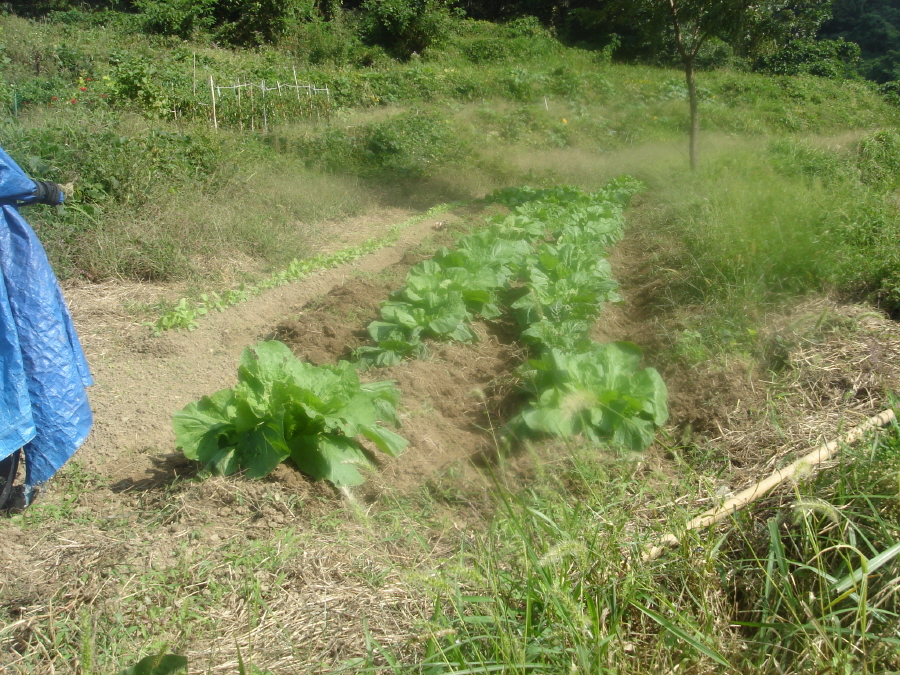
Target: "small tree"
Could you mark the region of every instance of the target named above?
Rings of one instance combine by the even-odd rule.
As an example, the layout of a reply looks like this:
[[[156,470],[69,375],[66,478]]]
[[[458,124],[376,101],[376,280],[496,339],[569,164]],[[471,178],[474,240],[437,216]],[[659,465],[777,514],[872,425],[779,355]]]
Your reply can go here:
[[[691,169],[697,169],[699,165],[699,115],[695,75],[698,53],[710,38],[718,37],[732,44],[752,47],[766,42],[777,43],[785,37],[796,38],[799,33],[814,32],[827,16],[831,0],[801,0],[796,2],[740,0],[598,0],[600,8],[591,12],[595,23],[610,21],[640,26],[647,42],[661,48],[668,42],[673,43],[684,70],[688,92],[690,115],[690,133],[689,152]]]

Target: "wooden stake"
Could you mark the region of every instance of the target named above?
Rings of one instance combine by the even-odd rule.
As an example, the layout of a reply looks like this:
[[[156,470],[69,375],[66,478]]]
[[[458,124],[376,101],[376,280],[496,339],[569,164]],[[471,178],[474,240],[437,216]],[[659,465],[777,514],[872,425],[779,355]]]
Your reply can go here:
[[[251,117],[251,131],[255,131],[255,112],[254,103],[253,86],[251,83],[248,88],[249,93],[250,97]]]
[[[242,92],[241,94],[242,86],[237,81],[235,84],[237,90],[238,106],[239,129],[243,132],[242,104]]]
[[[282,121],[286,123],[286,118],[284,109],[284,105],[282,101],[282,90],[280,81],[276,81],[277,90],[278,90],[279,101],[279,105],[281,109]]]

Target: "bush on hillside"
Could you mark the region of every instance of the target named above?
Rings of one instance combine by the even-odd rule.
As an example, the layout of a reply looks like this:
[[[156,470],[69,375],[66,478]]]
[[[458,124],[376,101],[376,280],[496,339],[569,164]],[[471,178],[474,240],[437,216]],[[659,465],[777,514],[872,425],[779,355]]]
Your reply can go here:
[[[469,62],[476,64],[497,63],[512,59],[537,58],[558,52],[560,45],[551,32],[536,19],[530,16],[516,19],[504,25],[487,24],[483,22],[464,21],[458,24],[457,35],[452,39],[452,43]]]
[[[432,177],[437,169],[463,161],[469,154],[469,150],[458,129],[443,115],[435,112],[413,111],[394,116],[386,120],[348,130],[337,128],[326,129],[320,134],[305,137],[295,145],[296,151],[304,157],[309,167],[326,169],[333,172],[356,174],[377,178],[419,179]]]
[[[150,0],[137,0],[135,4],[141,11],[143,26],[148,32],[163,35],[177,36],[186,39],[191,37],[195,31],[209,29],[213,23],[213,17],[212,13],[214,0]]]
[[[362,29],[368,40],[383,47],[400,58],[408,58],[414,54],[420,54],[428,47],[444,36],[449,30],[451,19],[448,0],[366,0],[361,7],[366,11],[362,21]]]
[[[876,132],[863,138],[859,145],[857,160],[861,180],[865,183],[874,187],[884,189],[894,189],[900,182],[900,134],[892,130]]]
[[[276,42],[286,34],[295,22],[313,20],[316,16],[314,0],[135,0],[135,6],[141,10],[144,26],[147,31],[158,34],[189,38],[196,32],[210,30],[216,39],[237,46],[256,46]]]
[[[758,59],[754,65],[754,71],[778,75],[797,75],[806,74],[833,79],[853,78],[860,61],[860,49],[857,44],[840,40],[794,40],[778,51]]]
[[[900,81],[890,81],[882,84],[878,87],[878,91],[886,101],[895,105],[900,105]]]

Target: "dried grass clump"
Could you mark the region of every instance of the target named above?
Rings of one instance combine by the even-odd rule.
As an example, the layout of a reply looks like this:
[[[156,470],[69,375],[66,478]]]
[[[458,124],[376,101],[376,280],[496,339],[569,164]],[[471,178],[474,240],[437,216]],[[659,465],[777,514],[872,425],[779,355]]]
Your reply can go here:
[[[735,469],[732,481],[735,487],[747,484],[772,471],[809,448],[833,439],[886,407],[892,393],[900,388],[900,332],[900,325],[868,306],[839,304],[826,298],[816,298],[797,306],[789,313],[773,317],[762,338],[770,379],[760,379],[754,389],[766,397],[757,401],[758,411],[756,415],[736,414],[720,423],[721,437],[710,441],[721,442]]]

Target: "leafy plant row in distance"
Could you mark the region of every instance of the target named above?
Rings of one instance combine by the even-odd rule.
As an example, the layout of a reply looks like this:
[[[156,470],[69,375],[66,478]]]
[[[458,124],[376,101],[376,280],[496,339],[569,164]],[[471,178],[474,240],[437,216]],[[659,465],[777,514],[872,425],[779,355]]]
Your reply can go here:
[[[361,244],[345,248],[330,254],[321,254],[305,259],[295,259],[284,269],[270,275],[255,285],[245,285],[219,293],[215,292],[203,293],[196,299],[183,297],[154,321],[145,323],[156,337],[167,331],[185,329],[193,332],[198,326],[198,319],[213,310],[221,312],[233,306],[257,296],[267,290],[302,280],[319,271],[335,268],[343,264],[354,261],[397,242],[403,231],[429,218],[462,206],[462,201],[448,204],[439,204],[424,212],[391,227],[383,237],[370,238]]]

